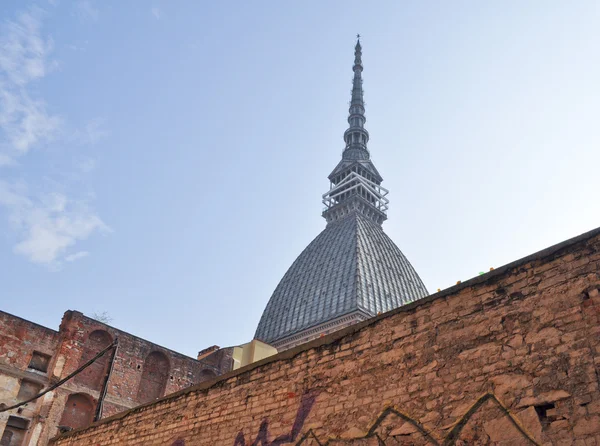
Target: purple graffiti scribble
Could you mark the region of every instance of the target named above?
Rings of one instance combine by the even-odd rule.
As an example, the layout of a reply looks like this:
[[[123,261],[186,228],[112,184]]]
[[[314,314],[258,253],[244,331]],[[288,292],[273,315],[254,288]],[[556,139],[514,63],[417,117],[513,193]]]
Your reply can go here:
[[[185,441],[182,439],[176,439],[172,444],[171,446],[185,446]]]
[[[277,446],[295,441],[301,432],[305,422],[312,409],[316,399],[316,395],[312,394],[305,394],[303,396],[292,427],[290,433],[278,436],[271,443],[268,439],[269,435],[268,428],[269,424],[268,419],[265,418],[260,425],[258,434],[255,440],[251,444],[250,446]],[[233,446],[247,446],[243,433],[241,430],[236,437]]]

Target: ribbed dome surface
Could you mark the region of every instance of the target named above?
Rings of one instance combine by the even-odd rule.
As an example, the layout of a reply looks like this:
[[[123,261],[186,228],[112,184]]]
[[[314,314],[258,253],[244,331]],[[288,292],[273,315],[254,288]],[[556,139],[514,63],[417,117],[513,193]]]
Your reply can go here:
[[[352,212],[347,217],[331,223],[313,240],[294,262],[276,288],[264,311],[254,337],[270,344],[308,328],[358,310],[374,315],[387,311],[426,296],[428,292],[414,269],[399,249],[383,231],[382,227],[358,212]]]

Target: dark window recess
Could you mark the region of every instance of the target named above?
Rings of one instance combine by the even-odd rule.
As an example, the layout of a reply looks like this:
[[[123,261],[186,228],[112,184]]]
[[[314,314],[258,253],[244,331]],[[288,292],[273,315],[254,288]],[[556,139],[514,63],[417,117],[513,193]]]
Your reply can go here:
[[[551,403],[546,403],[548,404],[543,404],[534,406],[536,412],[541,423],[543,428],[546,428],[554,418],[550,416],[547,412],[555,408],[555,405]]]
[[[17,429],[26,430],[27,430],[28,426],[29,423],[27,419],[19,418],[21,417],[10,416],[7,423],[7,427],[12,427]]]
[[[24,419],[18,417],[10,416],[7,422],[6,427],[0,440],[0,446],[18,446],[22,445],[28,426],[28,420]]]
[[[46,373],[48,370],[49,363],[51,358],[51,356],[38,352],[34,351],[30,362],[28,367],[31,369]]]
[[[16,398],[20,401],[24,401],[29,399],[39,394],[43,386],[38,383],[24,379],[23,379]]]

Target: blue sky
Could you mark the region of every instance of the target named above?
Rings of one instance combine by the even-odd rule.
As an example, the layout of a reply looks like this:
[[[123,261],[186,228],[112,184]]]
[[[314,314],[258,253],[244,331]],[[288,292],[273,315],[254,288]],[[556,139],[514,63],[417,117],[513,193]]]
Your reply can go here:
[[[108,311],[116,327],[190,355],[210,345],[233,346],[251,339],[265,304],[292,261],[324,227],[320,197],[328,188],[327,176],[341,156],[351,86],[354,37],[358,31],[363,37],[364,84],[371,155],[390,192],[390,208],[384,228],[413,264],[431,293],[599,226],[598,169],[600,162],[600,58],[600,7],[597,1],[415,2],[236,2],[2,1],[0,8],[0,309],[57,329],[64,310],[75,309],[89,315]]]

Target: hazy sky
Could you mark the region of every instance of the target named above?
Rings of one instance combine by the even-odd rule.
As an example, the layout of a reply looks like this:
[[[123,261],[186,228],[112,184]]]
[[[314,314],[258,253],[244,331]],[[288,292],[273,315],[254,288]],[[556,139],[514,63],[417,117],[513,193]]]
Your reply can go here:
[[[600,124],[600,4],[596,1],[392,1],[226,2],[192,1],[0,1],[0,309],[57,329],[64,311],[109,312],[116,327],[191,356],[209,345],[231,346],[250,340],[272,291],[302,249],[323,229],[321,196],[328,188],[327,176],[341,157],[351,86],[355,33],[362,35],[367,125],[372,157],[390,192],[390,208],[384,228],[405,254],[432,292],[600,226]]]

